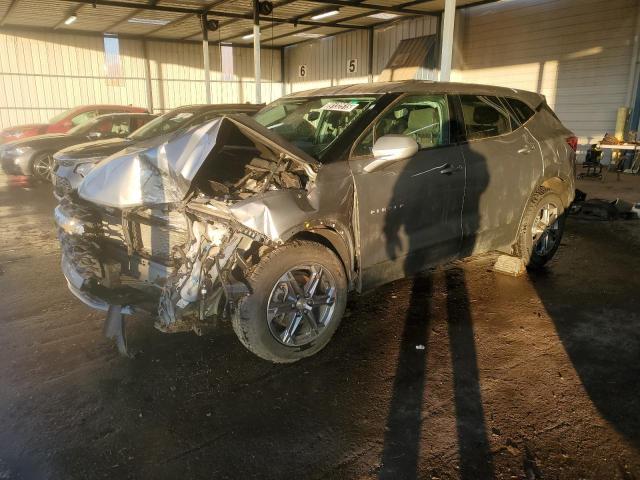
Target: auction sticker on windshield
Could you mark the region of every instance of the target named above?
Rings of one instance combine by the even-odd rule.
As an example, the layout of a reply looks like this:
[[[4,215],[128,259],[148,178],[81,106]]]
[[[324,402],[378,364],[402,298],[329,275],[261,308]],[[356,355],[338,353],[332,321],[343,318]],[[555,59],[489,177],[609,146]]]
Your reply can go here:
[[[321,106],[321,110],[327,111],[331,111],[350,112],[358,107],[358,103],[335,102],[331,102]]]

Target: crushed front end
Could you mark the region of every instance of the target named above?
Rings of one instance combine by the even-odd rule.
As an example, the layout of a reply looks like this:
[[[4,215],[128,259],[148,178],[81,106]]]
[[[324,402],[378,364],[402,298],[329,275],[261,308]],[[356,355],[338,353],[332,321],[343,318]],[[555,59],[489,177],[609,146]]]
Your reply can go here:
[[[283,220],[299,222],[313,207],[311,188],[313,170],[301,162],[256,142],[256,147],[243,140],[243,146],[227,145],[214,151],[200,148],[201,143],[220,145],[220,122],[209,126],[208,132],[194,131],[186,142],[181,138],[182,171],[191,171],[190,176],[177,175],[177,168],[168,168],[166,162],[172,142],[155,147],[152,159],[147,150],[111,157],[89,174],[77,192],[62,199],[55,212],[62,253],[62,269],[72,292],[87,305],[109,312],[105,329],[108,336],[115,338],[122,353],[126,353],[122,315],[144,310],[157,315],[155,327],[164,332],[194,331],[199,334],[231,315],[237,302],[250,291],[244,273],[266,250],[276,247],[281,240],[279,235],[289,227]],[[190,146],[203,158],[185,157],[184,145]],[[210,131],[217,137],[215,142],[203,137]],[[240,130],[228,129],[227,136],[237,135]],[[225,160],[234,165],[222,169]]]

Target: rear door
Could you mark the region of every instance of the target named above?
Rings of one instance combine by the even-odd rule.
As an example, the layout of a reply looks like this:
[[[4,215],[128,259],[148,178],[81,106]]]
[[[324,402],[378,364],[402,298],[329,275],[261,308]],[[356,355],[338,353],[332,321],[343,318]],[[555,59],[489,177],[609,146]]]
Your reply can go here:
[[[461,215],[465,184],[464,164],[459,147],[451,142],[450,108],[447,96],[440,94],[417,94],[404,96],[384,112],[354,148],[350,161],[356,189],[360,255],[362,271],[362,288],[366,289],[411,274],[458,255],[462,235]],[[407,135],[418,142],[419,150],[414,157],[393,163],[373,172],[363,170],[373,159],[371,150],[375,140],[386,134]]]
[[[457,113],[465,128],[465,140],[460,144],[467,168],[467,181],[464,206],[462,214],[463,236],[462,256],[466,256],[508,246],[514,241],[523,210],[542,173],[542,161],[537,141],[525,128],[517,123],[498,97],[484,95],[459,95],[457,105]]]

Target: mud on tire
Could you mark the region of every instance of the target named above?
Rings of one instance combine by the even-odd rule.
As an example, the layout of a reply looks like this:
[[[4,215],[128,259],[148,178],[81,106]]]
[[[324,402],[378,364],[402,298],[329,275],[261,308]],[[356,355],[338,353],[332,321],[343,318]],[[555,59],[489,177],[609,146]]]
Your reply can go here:
[[[558,195],[552,191],[541,186],[536,189],[529,202],[525,211],[516,244],[516,253],[525,263],[528,269],[534,269],[540,268],[546,264],[554,255],[559,247],[564,229],[565,221],[565,213],[562,201]],[[554,224],[553,233],[553,242],[548,248],[541,252],[536,248],[533,237],[532,228],[540,215],[541,211],[546,205],[551,205],[557,207],[557,219]]]
[[[240,301],[232,317],[232,324],[234,331],[241,342],[247,349],[261,358],[276,363],[290,363],[315,354],[326,346],[338,327],[346,306],[347,296],[347,280],[343,265],[335,253],[318,243],[307,241],[296,241],[278,248],[265,255],[248,273],[247,278],[252,293]],[[323,327],[309,332],[311,340],[300,345],[290,345],[283,343],[283,338],[273,332],[273,323],[267,313],[269,302],[279,285],[283,285],[282,278],[288,272],[306,265],[318,265],[335,287],[330,316]],[[304,328],[311,329],[311,323]],[[286,297],[290,298],[287,292]]]

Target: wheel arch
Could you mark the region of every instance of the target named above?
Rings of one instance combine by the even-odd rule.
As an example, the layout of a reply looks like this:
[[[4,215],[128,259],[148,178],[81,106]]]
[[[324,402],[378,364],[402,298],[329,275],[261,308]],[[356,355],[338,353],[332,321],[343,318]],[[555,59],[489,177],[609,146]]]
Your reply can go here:
[[[540,186],[544,187],[554,192],[559,196],[563,203],[563,208],[567,209],[571,203],[573,199],[573,192],[571,191],[570,184],[559,177],[556,176],[549,178],[540,183]],[[537,189],[536,187],[530,196],[529,201]]]
[[[559,196],[563,204],[562,206],[564,211],[568,209],[573,199],[573,192],[570,191],[570,184],[559,177],[555,176],[538,181],[535,188],[533,188],[529,195],[524,208],[523,208],[514,239],[509,248],[504,252],[512,254],[516,253],[516,247],[528,207],[535,195],[540,192],[541,188],[547,189]]]
[[[329,227],[318,228],[299,230],[287,239],[286,243],[292,242],[298,240],[303,240],[312,241],[321,244],[335,253],[342,263],[350,287],[351,287],[355,274],[354,270],[353,249],[350,244],[349,240],[344,238],[339,232]]]

